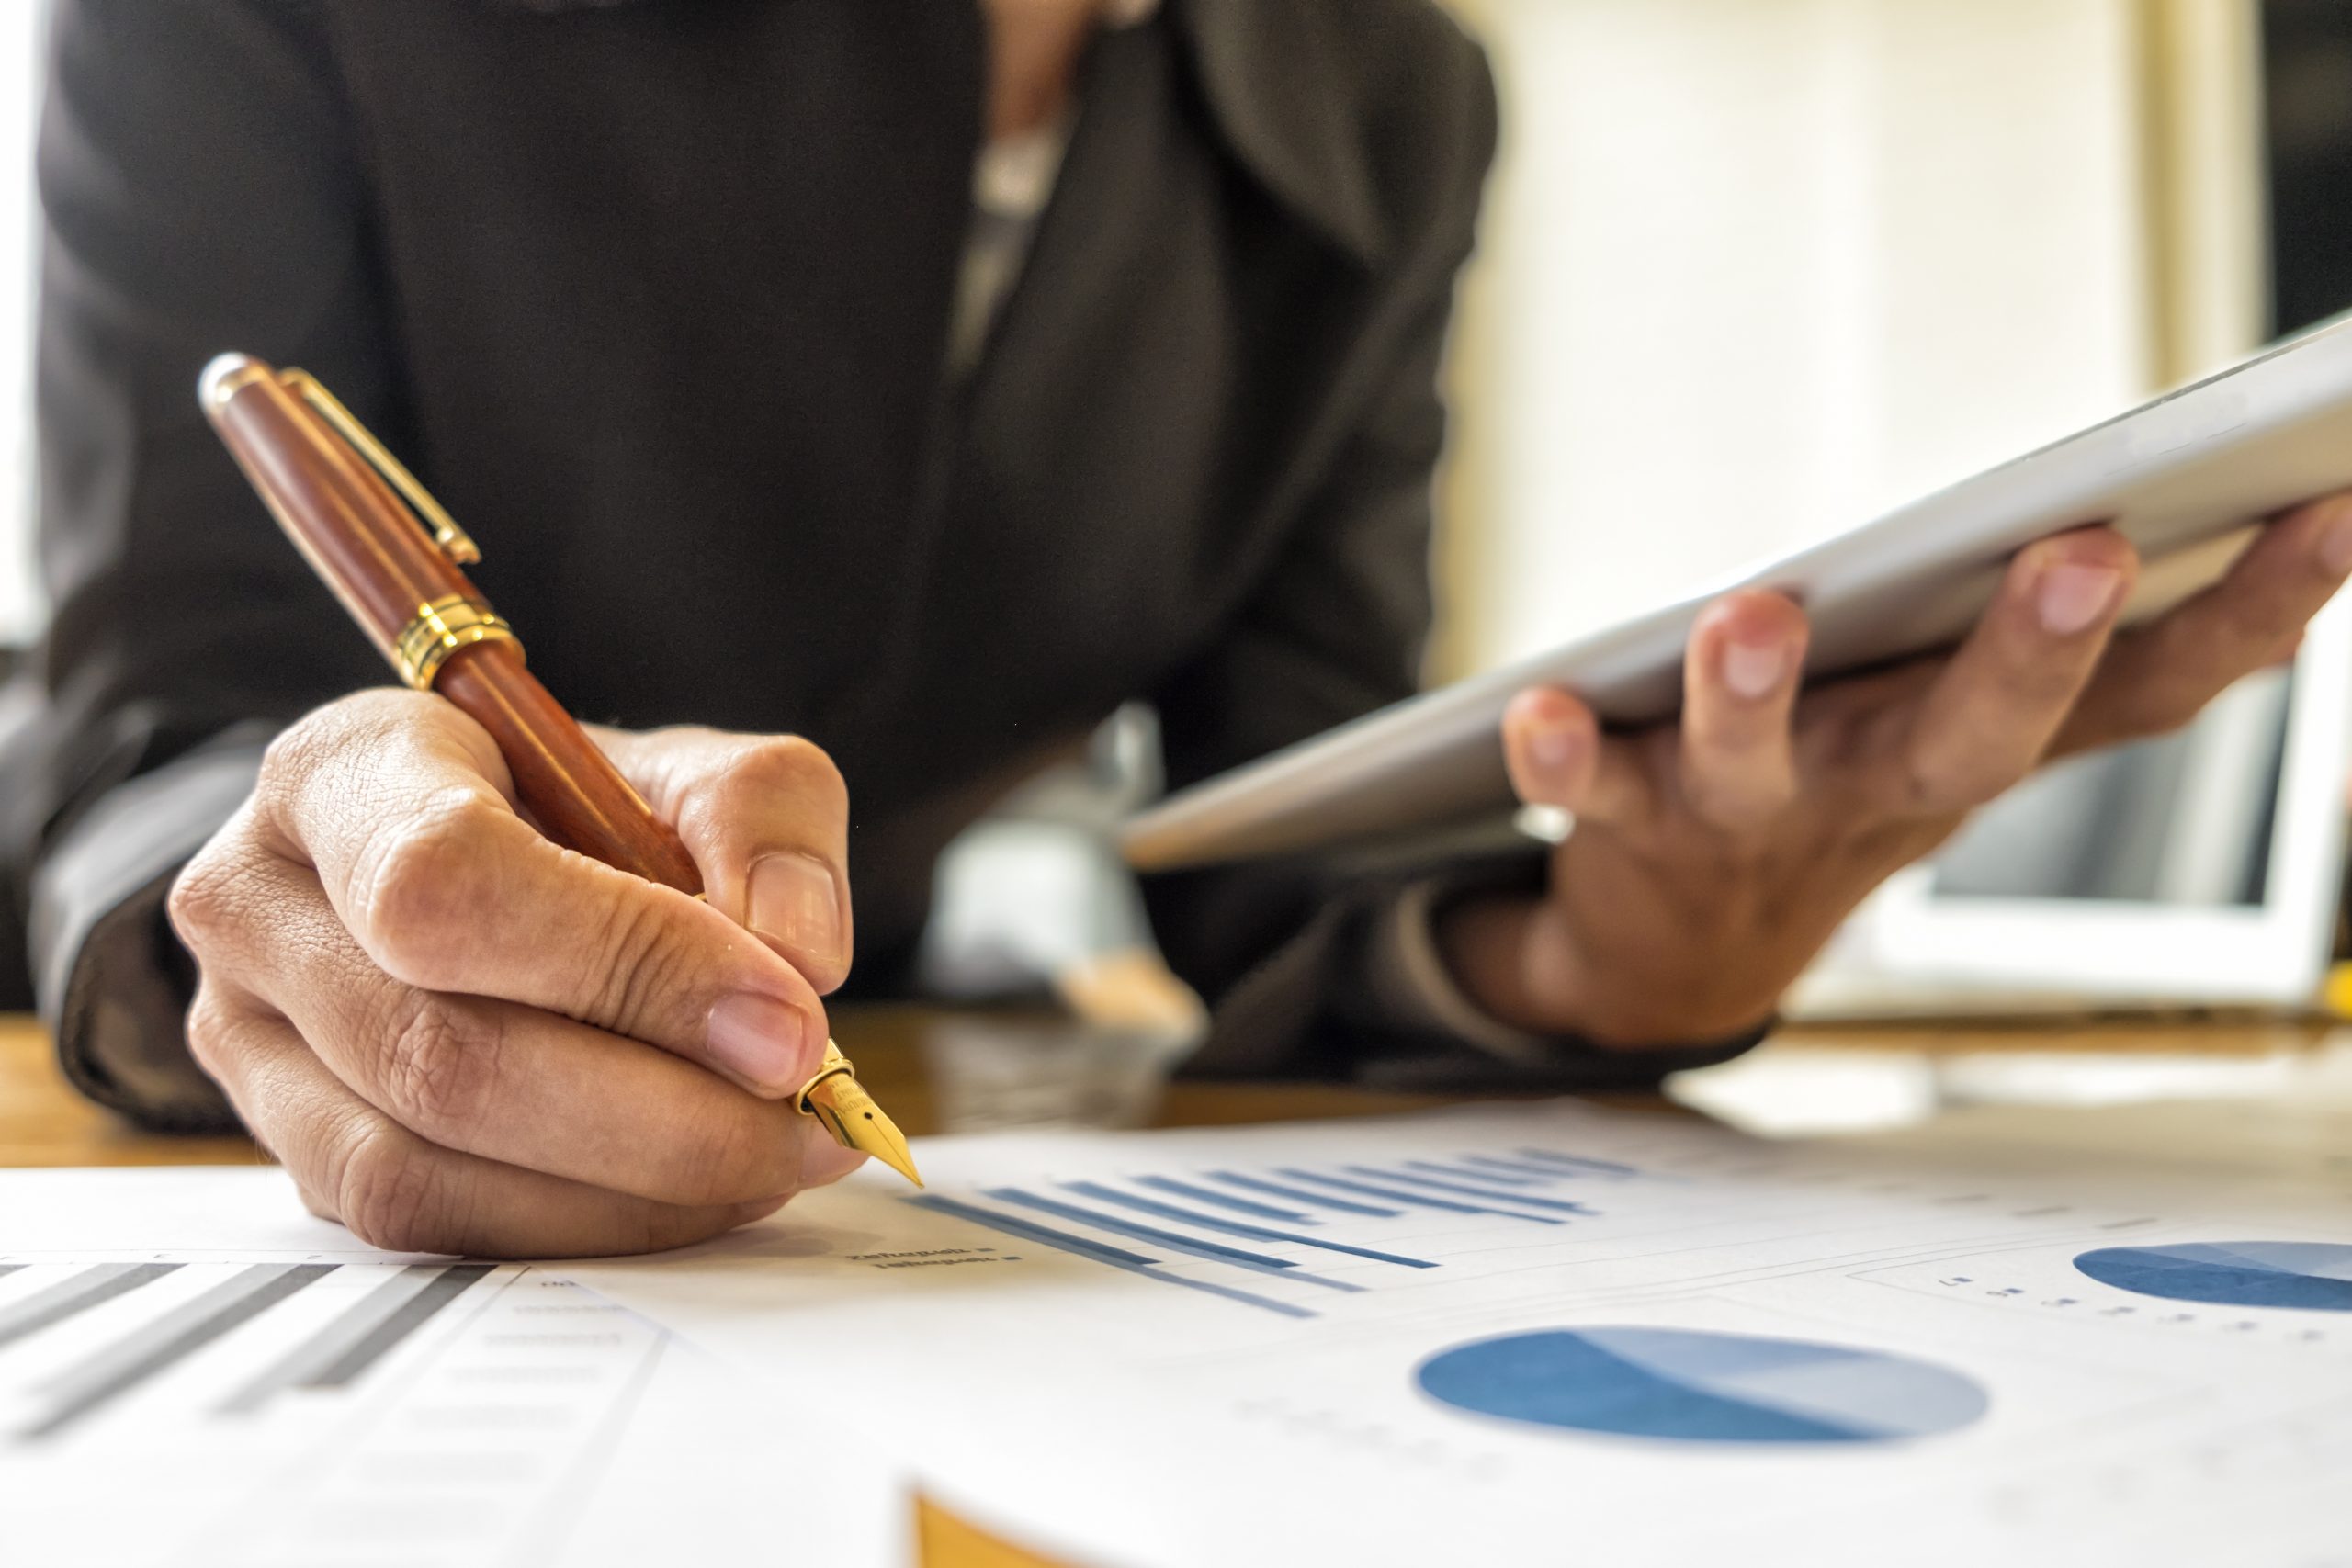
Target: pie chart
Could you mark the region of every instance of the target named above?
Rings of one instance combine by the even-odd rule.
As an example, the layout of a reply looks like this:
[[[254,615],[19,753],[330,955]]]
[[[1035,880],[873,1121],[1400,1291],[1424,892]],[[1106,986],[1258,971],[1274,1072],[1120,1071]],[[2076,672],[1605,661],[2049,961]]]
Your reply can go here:
[[[1442,1404],[1470,1415],[1565,1431],[1698,1443],[1858,1444],[1917,1438],[1956,1430],[1980,1418],[1989,1404],[1984,1392],[1973,1380],[1928,1362],[1860,1348],[1752,1336],[1662,1327],[1607,1326],[1519,1333],[1453,1346],[1427,1359],[1415,1371],[1420,1389]]]
[[[2152,1247],[2110,1247],[2086,1252],[2074,1258],[2075,1268],[2093,1280],[2133,1293],[2172,1300],[2256,1307],[2278,1307],[2342,1312],[2352,1311],[2352,1245],[2254,1240]]]

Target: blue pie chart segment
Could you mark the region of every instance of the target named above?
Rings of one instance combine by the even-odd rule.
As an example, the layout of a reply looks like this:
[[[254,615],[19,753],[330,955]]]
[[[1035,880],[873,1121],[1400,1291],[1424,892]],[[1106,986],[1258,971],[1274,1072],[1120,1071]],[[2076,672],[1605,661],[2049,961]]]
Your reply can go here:
[[[2074,1261],[2078,1270],[2096,1280],[2131,1292],[2171,1300],[2245,1306],[2352,1312],[2352,1245],[2270,1241],[2230,1241],[2159,1247],[2109,1247],[2082,1253]]]
[[[1977,1382],[1947,1369],[1902,1357],[1838,1346],[1694,1330],[1611,1326],[1521,1333],[1457,1345],[1429,1358],[1416,1371],[1420,1389],[1442,1404],[1476,1416],[1569,1431],[1693,1442],[1828,1444],[1872,1443],[1932,1436],[1965,1427],[1984,1415],[1988,1398]]]

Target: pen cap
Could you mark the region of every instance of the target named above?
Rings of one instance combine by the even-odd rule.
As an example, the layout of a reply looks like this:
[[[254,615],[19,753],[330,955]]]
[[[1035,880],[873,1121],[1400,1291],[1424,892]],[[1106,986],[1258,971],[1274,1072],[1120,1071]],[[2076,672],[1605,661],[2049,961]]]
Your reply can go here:
[[[355,448],[311,411],[268,364],[243,355],[223,355],[209,364],[199,382],[199,402],[220,436],[280,525],[388,660],[399,668],[401,637],[423,606],[448,600],[479,600],[478,592],[396,492]]]
[[[487,729],[507,762],[517,795],[549,839],[615,867],[693,895],[702,892],[700,873],[673,829],[658,817],[525,665],[519,643],[459,569],[457,560],[475,558],[472,545],[414,479],[322,386],[298,370],[281,372],[249,355],[225,355],[210,362],[199,380],[198,398],[209,419],[282,529],[410,685],[444,697]]]

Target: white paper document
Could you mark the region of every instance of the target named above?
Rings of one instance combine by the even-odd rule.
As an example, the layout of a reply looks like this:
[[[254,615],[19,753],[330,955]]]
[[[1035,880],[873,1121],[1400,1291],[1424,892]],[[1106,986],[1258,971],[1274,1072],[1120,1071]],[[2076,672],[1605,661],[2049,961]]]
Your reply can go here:
[[[288,1568],[399,1564],[420,1568],[727,1561],[898,1568],[905,1560],[905,1483],[831,1424],[801,1421],[660,1327],[543,1269],[386,1255],[302,1213],[284,1175],[271,1169],[0,1172],[0,1562],[119,1568],[148,1564]]]
[[[922,1143],[925,1193],[865,1172],[737,1235],[664,1258],[571,1266],[567,1272],[806,1402],[890,1415],[892,1439],[938,1495],[1015,1539],[1082,1562],[1153,1568],[1356,1563],[1977,1562],[2346,1564],[2352,1552],[2352,1162],[2298,1149],[2291,1159],[2120,1166],[2052,1151],[1768,1144],[1692,1119],[1553,1105],[1306,1125],[1137,1134],[1042,1134]]]

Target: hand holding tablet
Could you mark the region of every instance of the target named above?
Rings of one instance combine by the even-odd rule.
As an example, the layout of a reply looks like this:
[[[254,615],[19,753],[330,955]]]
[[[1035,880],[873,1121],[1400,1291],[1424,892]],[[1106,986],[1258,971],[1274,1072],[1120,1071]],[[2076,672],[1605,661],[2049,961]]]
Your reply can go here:
[[[1803,604],[1810,626],[1805,667],[1808,684],[1956,645],[1996,597],[2013,558],[2033,542],[2091,525],[2113,527],[2140,557],[2139,585],[2120,621],[2141,625],[2217,582],[2260,521],[2352,485],[2352,321],[2325,325],[2231,369],[1933,494],[1862,526],[1519,664],[1421,695],[1188,789],[1134,818],[1122,840],[1130,861],[1148,871],[1307,850],[1421,829],[1509,807],[1511,793],[1496,732],[1507,705],[1523,689],[1552,684],[1575,693],[1611,728],[1627,729],[1673,717],[1684,698],[1684,651],[1708,605],[1742,588],[1771,592]]]
[[[1546,893],[1462,898],[1441,911],[1436,935],[1453,975],[1484,1009],[1509,1025],[1631,1046],[1728,1036],[1752,1027],[1855,906],[1891,874],[1936,849],[1977,807],[2057,756],[2173,729],[2238,678],[2290,656],[2304,628],[2352,570],[2352,332],[2340,324],[1774,565],[1729,591],[1676,605],[1528,663],[1415,700],[1181,795],[1129,825],[1127,852],[1145,870],[1310,849],[1526,802],[1568,812],[1577,827],[1556,850]]]
[[[1691,641],[1680,720],[1625,736],[1604,736],[1589,706],[1555,687],[1535,687],[1511,701],[1503,723],[1510,774],[1521,799],[1574,813],[1577,829],[1557,849],[1547,895],[1462,903],[1441,919],[1440,936],[1466,987],[1501,1019],[1543,1032],[1576,1032],[1629,1045],[1728,1036],[1756,1023],[1858,903],[1894,872],[1937,849],[1975,809],[2059,755],[2174,728],[2234,680],[2281,658],[2352,569],[2352,496],[2306,505],[2263,533],[2222,581],[2136,631],[2115,629],[2137,568],[2130,544],[2110,528],[2074,530],[2020,551],[1979,624],[1957,649],[1801,692],[1796,673],[1807,627],[1792,602],[1763,590],[1733,593],[1702,612]]]

